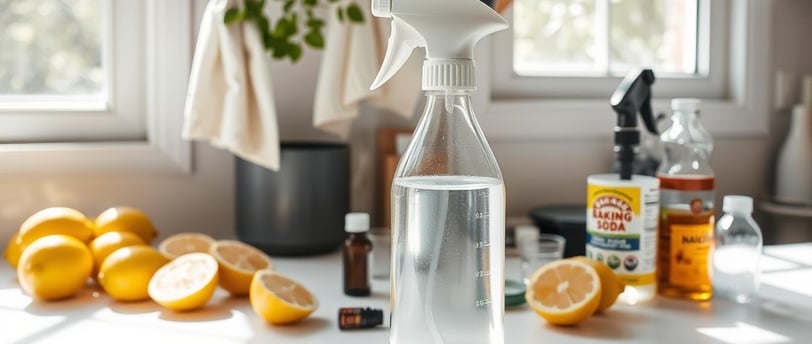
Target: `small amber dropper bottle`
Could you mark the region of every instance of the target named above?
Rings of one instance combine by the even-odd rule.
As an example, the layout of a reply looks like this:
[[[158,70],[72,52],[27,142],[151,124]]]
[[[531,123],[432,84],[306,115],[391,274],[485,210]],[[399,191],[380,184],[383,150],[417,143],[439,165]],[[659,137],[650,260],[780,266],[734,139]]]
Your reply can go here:
[[[344,243],[343,250],[344,280],[344,293],[350,296],[366,296],[370,295],[369,273],[369,265],[368,258],[372,248],[372,242],[366,237],[369,230],[369,215],[366,213],[348,213],[345,218],[345,231],[350,234]]]

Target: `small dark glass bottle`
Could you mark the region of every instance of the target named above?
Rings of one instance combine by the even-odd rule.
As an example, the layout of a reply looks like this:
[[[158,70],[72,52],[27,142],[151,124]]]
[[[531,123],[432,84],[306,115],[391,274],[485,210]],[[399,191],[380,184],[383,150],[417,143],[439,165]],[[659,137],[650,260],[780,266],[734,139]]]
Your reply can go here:
[[[366,296],[370,295],[369,271],[369,263],[368,258],[372,248],[372,244],[366,234],[369,230],[369,215],[365,213],[351,213],[346,215],[345,222],[345,228],[346,232],[350,233],[349,237],[345,240],[343,248],[344,284],[344,293],[350,296]]]
[[[350,329],[357,329],[372,328],[377,326],[383,324],[383,311],[379,309],[363,308],[339,308],[339,328],[343,330]]]

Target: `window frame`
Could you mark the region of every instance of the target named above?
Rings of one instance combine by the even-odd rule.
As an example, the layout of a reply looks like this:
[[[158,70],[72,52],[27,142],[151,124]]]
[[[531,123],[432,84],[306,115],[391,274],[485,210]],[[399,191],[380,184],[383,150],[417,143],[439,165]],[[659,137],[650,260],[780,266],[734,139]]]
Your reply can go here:
[[[575,88],[565,93],[551,92],[542,96],[536,95],[526,96],[518,92],[506,95],[497,90],[499,78],[505,78],[505,70],[494,67],[505,60],[505,48],[499,47],[498,37],[484,42],[477,52],[479,89],[475,102],[480,114],[480,123],[492,141],[515,141],[520,140],[605,138],[611,136],[611,129],[614,125],[615,117],[608,105],[609,92],[605,97],[589,97],[573,99],[573,95],[590,83],[598,83],[594,78],[578,78]],[[727,65],[723,81],[727,86],[724,94],[701,98],[705,99],[703,107],[703,123],[713,134],[721,137],[762,136],[767,134],[767,116],[769,109],[769,68],[770,64],[769,43],[771,28],[772,0],[754,1],[728,1],[728,20],[724,28],[720,28],[726,37],[719,40],[728,43],[722,56],[722,66]],[[655,87],[653,104],[656,112],[670,112],[670,95],[663,91],[665,82],[658,81]],[[674,86],[673,92],[686,91],[681,97],[691,96],[685,87],[681,88]],[[550,89],[563,88],[562,83],[554,83]],[[611,91],[620,79],[605,81],[612,83]]]
[[[188,174],[192,172],[192,144],[181,139],[181,132],[187,81],[192,57],[192,2],[152,0],[138,2],[115,0],[116,5],[127,3],[142,3],[142,11],[126,13],[130,16],[139,18],[143,24],[128,29],[142,33],[141,43],[129,45],[125,51],[114,51],[141,63],[123,65],[133,68],[114,68],[115,79],[125,77],[124,69],[133,69],[144,81],[134,89],[115,86],[110,88],[113,93],[134,92],[140,95],[129,100],[115,99],[114,107],[122,108],[131,105],[134,111],[123,111],[114,115],[101,111],[70,114],[52,112],[40,114],[49,120],[53,116],[65,116],[65,120],[80,118],[80,124],[105,118],[124,123],[138,121],[143,129],[138,135],[115,133],[116,129],[100,125],[96,128],[107,134],[93,137],[97,142],[83,142],[91,132],[74,133],[56,142],[12,143],[0,144],[0,158],[3,162],[0,175],[66,175],[109,174],[124,175],[165,174],[169,175]],[[28,123],[13,116],[7,118],[6,130],[24,131]],[[50,123],[45,130],[59,131],[61,124]],[[125,5],[116,9],[132,9]],[[120,41],[116,46],[125,46]]]
[[[5,143],[46,142],[68,142],[114,140],[137,140],[145,138],[144,103],[144,73],[138,73],[144,70],[144,31],[145,21],[144,4],[139,2],[116,0],[102,0],[104,14],[102,36],[103,44],[102,59],[105,70],[105,90],[102,100],[79,96],[24,95],[20,97],[10,96],[1,97],[20,100],[0,104],[0,140]]]

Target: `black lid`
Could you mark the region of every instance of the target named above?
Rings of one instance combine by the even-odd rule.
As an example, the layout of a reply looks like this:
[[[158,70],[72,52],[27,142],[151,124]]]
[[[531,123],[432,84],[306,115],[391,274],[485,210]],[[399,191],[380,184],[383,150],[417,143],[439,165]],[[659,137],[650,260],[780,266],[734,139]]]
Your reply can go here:
[[[615,151],[619,154],[617,159],[620,164],[622,180],[631,180],[632,165],[640,140],[640,134],[637,128],[637,115],[639,111],[648,131],[655,135],[658,133],[651,103],[651,86],[655,80],[654,72],[648,68],[641,71],[633,70],[621,81],[611,98],[610,103],[617,115],[617,124],[615,128]]]

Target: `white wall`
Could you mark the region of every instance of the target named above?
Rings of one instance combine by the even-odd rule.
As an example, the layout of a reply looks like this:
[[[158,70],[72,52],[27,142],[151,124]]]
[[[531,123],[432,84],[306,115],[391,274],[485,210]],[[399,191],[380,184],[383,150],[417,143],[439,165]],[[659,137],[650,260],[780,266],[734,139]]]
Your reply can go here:
[[[125,204],[140,207],[150,214],[162,232],[199,231],[222,237],[233,236],[233,158],[228,154],[201,142],[195,145],[195,174],[188,176],[108,176],[89,174],[84,177],[24,176],[0,179],[0,242],[5,242],[27,216],[44,207],[56,205],[72,206],[92,216],[109,206]],[[564,140],[500,141],[491,143],[506,180],[509,216],[523,216],[535,206],[545,204],[583,202],[585,197],[585,179],[587,175],[607,170],[612,162],[611,143],[608,136],[605,140]],[[779,116],[771,116],[773,128],[769,137],[718,138],[712,163],[718,175],[718,194],[767,195],[769,166],[774,148],[785,129]],[[282,139],[312,139],[333,141],[337,139],[312,128],[312,102],[320,54],[309,52],[298,65],[292,66],[286,62],[274,63],[273,74]],[[804,0],[780,0],[776,2],[773,46],[764,49],[774,49],[773,60],[776,69],[812,73],[812,46],[805,44],[812,29],[812,2]],[[384,125],[402,125],[410,123],[393,115],[367,109],[355,123],[351,143],[354,149],[353,210],[366,211],[373,209],[373,160],[375,128]]]

